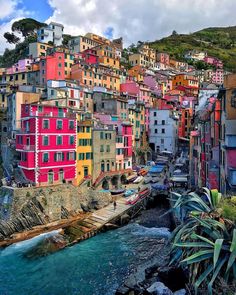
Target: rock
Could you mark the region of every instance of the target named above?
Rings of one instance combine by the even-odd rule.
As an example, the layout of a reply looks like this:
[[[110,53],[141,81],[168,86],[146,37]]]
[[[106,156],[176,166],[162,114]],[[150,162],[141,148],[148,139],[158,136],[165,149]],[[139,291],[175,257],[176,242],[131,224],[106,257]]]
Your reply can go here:
[[[122,286],[120,287],[119,288],[116,292],[115,294],[118,295],[128,295],[130,291],[130,289],[128,287]]]
[[[172,291],[162,283],[160,282],[156,282],[150,286],[147,290],[149,293],[149,294],[156,295],[173,295]]]
[[[121,221],[121,225],[123,225],[127,224],[130,220],[131,219],[129,215],[128,214],[124,214],[121,216],[120,223]]]
[[[186,295],[187,293],[185,289],[181,289],[173,293],[175,295]]]
[[[182,269],[183,268],[167,267],[160,267],[158,270],[158,276],[160,280],[161,281],[173,291],[176,291],[184,288],[186,283],[187,283],[187,279],[185,274]]]

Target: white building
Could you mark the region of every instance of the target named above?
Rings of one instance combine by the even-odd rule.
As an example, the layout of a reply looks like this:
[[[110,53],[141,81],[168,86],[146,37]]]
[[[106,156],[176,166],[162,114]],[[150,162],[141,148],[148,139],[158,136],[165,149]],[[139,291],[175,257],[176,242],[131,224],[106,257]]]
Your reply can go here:
[[[54,45],[57,46],[61,45],[63,40],[63,32],[64,26],[61,24],[53,22],[52,22],[46,27],[44,27],[40,28],[37,32],[37,41],[43,43],[53,42]]]
[[[176,153],[177,143],[178,121],[174,114],[172,110],[164,110],[150,109],[150,114],[149,137],[149,143],[152,144],[155,149],[155,151],[170,151],[174,154]]]

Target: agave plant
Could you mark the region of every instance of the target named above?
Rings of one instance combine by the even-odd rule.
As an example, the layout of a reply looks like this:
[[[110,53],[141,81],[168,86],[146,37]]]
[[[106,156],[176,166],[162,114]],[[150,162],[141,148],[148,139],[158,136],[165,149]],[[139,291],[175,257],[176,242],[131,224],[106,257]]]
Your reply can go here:
[[[216,211],[218,205],[221,197],[217,190],[210,191],[204,187],[200,195],[193,192],[182,196],[178,194],[174,193],[175,203],[174,208],[183,210],[186,215],[185,222],[175,229],[172,236],[172,253],[173,257],[171,263],[177,262],[185,266],[189,266],[191,282],[194,285],[195,293],[197,295],[199,286],[203,284],[208,286],[208,293],[213,295],[213,285],[218,278],[223,278],[226,283],[236,281],[236,230],[233,222],[222,219]]]

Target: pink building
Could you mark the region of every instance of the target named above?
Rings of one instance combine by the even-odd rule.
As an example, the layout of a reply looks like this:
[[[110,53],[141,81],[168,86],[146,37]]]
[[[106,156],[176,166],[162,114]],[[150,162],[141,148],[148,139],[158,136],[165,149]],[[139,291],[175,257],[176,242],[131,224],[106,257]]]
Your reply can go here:
[[[165,53],[158,53],[156,57],[157,61],[158,62],[168,65],[170,64],[170,59],[169,54]]]
[[[49,80],[65,80],[65,54],[62,52],[54,52],[50,55],[45,56],[47,57],[41,57],[40,64],[40,84],[45,84]]]
[[[148,86],[150,89],[152,93],[153,93],[157,96],[161,96],[162,93],[161,89],[161,87],[158,83],[156,79],[155,74],[154,76],[152,75],[148,75],[144,77],[144,84]]]
[[[223,62],[217,58],[215,57],[214,57],[209,56],[205,57],[203,61],[207,63],[208,64],[214,65],[215,67],[219,68],[223,68]]]
[[[219,85],[223,84],[224,80],[224,73],[223,69],[218,69],[214,72],[213,72],[212,76],[211,80],[212,78],[212,83],[217,84],[221,84]]]
[[[29,69],[31,64],[33,61],[32,59],[26,58],[28,59],[24,59],[20,60],[15,64],[9,68],[6,69],[6,73],[8,74],[12,74],[22,72],[28,71],[26,70]]]
[[[20,133],[16,135],[16,150],[21,153],[20,167],[28,180],[34,183],[38,186],[56,184],[66,181],[74,181],[76,170],[76,159],[75,155],[76,145],[76,115],[68,111],[68,109],[64,107],[51,106],[36,104],[23,104],[21,110],[21,129]]]

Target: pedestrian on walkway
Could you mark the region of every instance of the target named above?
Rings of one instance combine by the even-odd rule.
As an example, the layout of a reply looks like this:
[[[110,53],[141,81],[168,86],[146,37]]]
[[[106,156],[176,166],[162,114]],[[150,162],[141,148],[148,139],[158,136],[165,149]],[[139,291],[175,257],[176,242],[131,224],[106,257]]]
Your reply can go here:
[[[116,210],[116,206],[117,206],[115,199],[113,203],[114,208],[114,212]]]

